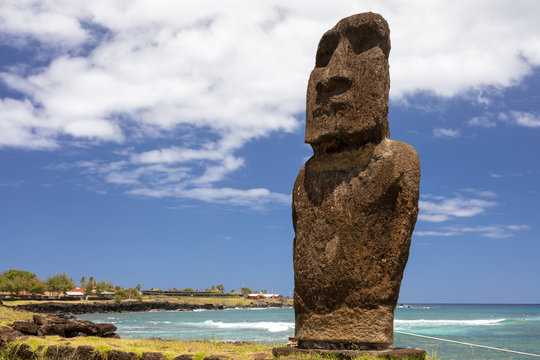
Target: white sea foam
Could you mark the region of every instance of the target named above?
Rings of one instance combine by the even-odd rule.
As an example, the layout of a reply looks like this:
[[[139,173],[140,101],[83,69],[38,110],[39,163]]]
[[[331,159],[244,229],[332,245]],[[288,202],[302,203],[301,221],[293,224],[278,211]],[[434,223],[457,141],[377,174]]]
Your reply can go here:
[[[195,309],[192,311],[197,312],[209,311],[206,309]]]
[[[208,320],[204,322],[204,325],[210,327],[218,328],[235,329],[233,328],[242,329],[261,329],[266,330],[270,332],[277,332],[286,331],[290,329],[294,328],[294,323],[290,322],[264,322],[266,321],[258,322],[241,322],[229,323],[218,321]]]
[[[445,319],[431,320],[427,319],[405,320],[396,319],[394,322],[396,329],[402,329],[422,327],[431,327],[454,326],[490,326],[497,325],[506,320],[507,319],[501,318],[503,319],[479,319],[463,320]]]
[[[149,322],[155,325],[160,324],[169,324],[172,322],[168,321],[151,321]]]

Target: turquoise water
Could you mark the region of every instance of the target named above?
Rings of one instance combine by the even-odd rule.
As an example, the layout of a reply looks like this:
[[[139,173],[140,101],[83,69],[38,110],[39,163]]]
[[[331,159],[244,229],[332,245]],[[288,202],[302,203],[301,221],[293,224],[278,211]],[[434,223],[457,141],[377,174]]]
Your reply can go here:
[[[118,326],[118,332],[122,338],[133,338],[156,337],[171,339],[202,339],[232,341],[252,341],[279,345],[287,341],[288,337],[294,336],[294,309],[269,308],[267,309],[233,309],[213,311],[163,311],[140,313],[98,314],[81,315],[82,318],[98,322],[109,322]],[[464,305],[417,304],[413,305],[401,305],[396,309],[395,330],[465,342],[540,354],[540,305]],[[394,347],[414,347],[426,349],[431,354],[442,360],[453,359],[533,359],[529,356],[510,354],[489,350],[419,338],[396,333]]]

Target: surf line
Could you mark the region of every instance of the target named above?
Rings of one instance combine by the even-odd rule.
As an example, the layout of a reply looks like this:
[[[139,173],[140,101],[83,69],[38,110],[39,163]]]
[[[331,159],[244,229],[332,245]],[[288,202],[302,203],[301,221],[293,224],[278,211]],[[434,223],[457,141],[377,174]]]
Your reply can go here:
[[[522,355],[526,355],[536,357],[540,357],[540,355],[512,350],[505,349],[488,346],[469,343],[446,339],[429,336],[410,333],[399,331],[393,331],[396,333],[406,335],[435,340],[452,343],[482,348],[499,351],[518,354]]]

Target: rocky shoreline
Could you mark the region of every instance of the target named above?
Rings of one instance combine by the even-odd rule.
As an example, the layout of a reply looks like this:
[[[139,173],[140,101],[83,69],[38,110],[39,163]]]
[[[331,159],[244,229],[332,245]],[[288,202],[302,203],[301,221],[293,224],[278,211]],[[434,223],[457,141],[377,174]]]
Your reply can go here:
[[[141,312],[146,312],[155,310],[170,311],[190,311],[199,309],[212,310],[221,310],[232,307],[228,306],[211,304],[211,303],[201,305],[197,304],[176,303],[164,301],[160,302],[155,301],[141,302],[134,301],[118,303],[112,301],[108,303],[98,302],[89,303],[85,302],[70,303],[52,302],[36,303],[13,306],[14,309],[46,314],[78,314],[101,313]],[[260,302],[254,306],[239,306],[242,308],[255,308],[282,307],[282,304]]]

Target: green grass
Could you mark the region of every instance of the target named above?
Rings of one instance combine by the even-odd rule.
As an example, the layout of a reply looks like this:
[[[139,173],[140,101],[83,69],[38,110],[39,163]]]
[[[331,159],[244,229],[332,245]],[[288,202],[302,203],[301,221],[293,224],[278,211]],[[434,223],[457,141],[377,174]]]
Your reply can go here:
[[[39,337],[31,336],[24,340],[11,343],[12,350],[0,357],[0,360],[17,360],[13,355],[13,349],[23,343],[28,344],[34,352],[40,346],[44,346],[44,352],[46,347],[53,346],[68,345],[75,348],[81,345],[89,345],[93,347],[99,352],[105,354],[114,349],[127,352],[132,352],[141,355],[145,352],[162,352],[169,360],[181,354],[189,354],[194,355],[194,360],[203,360],[206,356],[217,355],[224,355],[230,358],[237,359],[274,358],[271,352],[273,346],[253,343],[233,343],[210,341],[189,341],[165,340],[153,338],[147,339],[108,339],[93,337],[82,337],[65,339],[57,336]],[[301,360],[338,360],[337,355],[301,354],[293,354],[290,358]],[[369,356],[360,356],[353,360],[377,360]],[[431,357],[427,360],[436,360]]]
[[[0,326],[3,326],[13,322],[13,321],[20,320],[31,320],[33,315],[32,313],[23,311],[20,311],[3,306],[0,306]]]
[[[252,300],[234,296],[229,297],[225,296],[213,297],[190,297],[154,296],[142,296],[144,302],[157,302],[166,301],[172,303],[187,304],[204,306],[202,305],[211,304],[217,306],[233,307],[256,306],[260,304],[268,304],[271,306],[279,306],[281,303],[283,306],[292,307],[293,305],[293,300],[288,298],[282,300],[276,299]],[[44,301],[28,300],[18,300],[14,301],[4,301],[4,305],[12,307],[19,305],[41,303]],[[50,302],[55,302],[72,304],[83,303],[91,303],[95,302],[102,303],[110,303],[115,300],[88,300],[72,301],[50,300]]]
[[[75,348],[81,345],[89,345],[93,347],[98,351],[105,354],[114,349],[127,352],[133,352],[140,355],[145,352],[160,352],[165,355],[169,360],[181,354],[191,354],[198,358],[202,359],[207,356],[214,355],[223,355],[237,359],[252,359],[255,353],[271,358],[271,352],[272,346],[252,343],[241,343],[243,344],[208,341],[188,341],[166,340],[153,338],[147,339],[111,339],[92,337],[81,337],[65,339],[57,336],[39,337],[30,336],[26,340],[13,342],[11,346],[15,347],[23,343],[29,344],[34,352],[40,346],[46,347],[51,346],[68,345]]]

